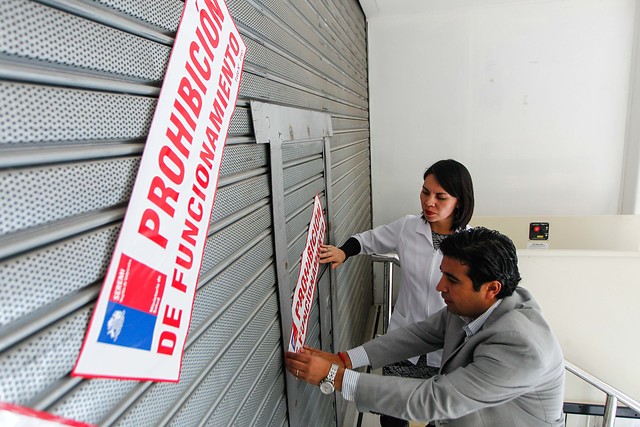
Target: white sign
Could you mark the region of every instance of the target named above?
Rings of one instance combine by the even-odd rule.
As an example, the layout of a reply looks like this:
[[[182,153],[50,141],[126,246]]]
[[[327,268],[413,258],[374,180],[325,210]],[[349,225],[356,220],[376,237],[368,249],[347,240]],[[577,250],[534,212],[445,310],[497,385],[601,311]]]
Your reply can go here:
[[[292,322],[291,335],[289,343],[289,351],[296,352],[300,350],[304,345],[306,336],[309,316],[315,292],[317,275],[319,268],[319,256],[320,246],[324,239],[326,228],[322,207],[318,195],[316,195],[314,203],[312,216],[307,236],[307,240],[305,248],[301,258],[300,271],[294,293],[292,307]]]
[[[549,247],[550,247],[548,242],[535,242],[529,241],[527,244],[527,249],[549,249]]]
[[[189,325],[208,227],[216,192],[222,155],[232,114],[236,104],[246,48],[223,0],[187,0],[142,158],[140,168],[112,260],[79,357],[73,372],[74,376],[118,378],[177,382],[179,378],[183,350]]]

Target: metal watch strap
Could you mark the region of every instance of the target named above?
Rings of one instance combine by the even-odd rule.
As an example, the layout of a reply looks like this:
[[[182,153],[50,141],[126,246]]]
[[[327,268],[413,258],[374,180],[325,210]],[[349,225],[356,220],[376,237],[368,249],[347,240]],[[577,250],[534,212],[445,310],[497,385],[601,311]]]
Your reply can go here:
[[[332,365],[328,374],[324,381],[330,381],[333,385],[339,366],[336,364],[332,364]]]
[[[319,383],[320,389],[323,394],[332,394],[335,390],[334,382],[339,366],[336,364],[332,364],[330,368],[329,372],[325,378]]]

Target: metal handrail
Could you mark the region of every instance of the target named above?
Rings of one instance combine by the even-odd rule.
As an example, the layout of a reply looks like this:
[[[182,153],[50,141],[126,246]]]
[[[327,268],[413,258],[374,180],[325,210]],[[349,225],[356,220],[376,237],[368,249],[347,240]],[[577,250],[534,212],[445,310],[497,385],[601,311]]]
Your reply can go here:
[[[394,253],[382,254],[375,253],[370,256],[374,262],[382,262],[384,271],[383,276],[383,299],[382,310],[383,316],[382,331],[383,335],[387,332],[393,305],[393,265],[400,266],[400,261],[398,255]]]
[[[606,399],[603,417],[603,427],[614,427],[618,402],[635,411],[640,413],[640,403],[627,395],[581,369],[565,359],[564,361],[565,369],[606,394]],[[383,300],[382,308],[383,316],[383,333],[386,333],[392,310],[393,284],[393,265],[400,267],[400,261],[398,255],[394,253],[387,254],[372,254],[371,258],[375,262],[382,262],[384,267]]]
[[[640,413],[640,403],[627,395],[597,378],[576,366],[565,359],[565,369],[596,388],[605,393],[607,397],[605,405],[603,427],[610,427],[614,425],[615,416],[617,408],[617,402],[620,402],[629,408],[639,413]]]

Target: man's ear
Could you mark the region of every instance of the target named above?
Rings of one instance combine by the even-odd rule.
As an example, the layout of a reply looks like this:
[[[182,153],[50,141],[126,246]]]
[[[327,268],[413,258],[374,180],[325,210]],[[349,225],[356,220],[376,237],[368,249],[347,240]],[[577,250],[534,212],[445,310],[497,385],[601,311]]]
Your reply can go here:
[[[486,287],[486,295],[488,299],[492,299],[497,297],[497,296],[500,292],[502,288],[502,285],[500,281],[496,280],[488,282],[484,284],[488,287]]]

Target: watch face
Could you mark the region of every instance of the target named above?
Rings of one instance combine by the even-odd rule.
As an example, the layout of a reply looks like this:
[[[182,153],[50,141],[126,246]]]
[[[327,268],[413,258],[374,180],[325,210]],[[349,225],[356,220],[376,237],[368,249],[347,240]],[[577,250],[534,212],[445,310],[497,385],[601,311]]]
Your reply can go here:
[[[331,382],[327,381],[323,381],[320,385],[320,389],[322,393],[326,394],[330,394],[334,392],[334,386]]]

